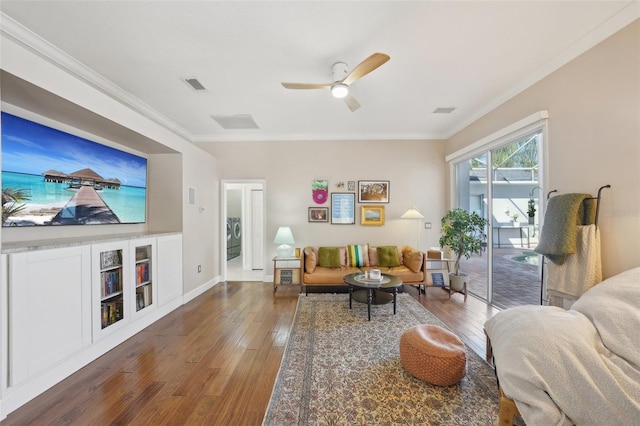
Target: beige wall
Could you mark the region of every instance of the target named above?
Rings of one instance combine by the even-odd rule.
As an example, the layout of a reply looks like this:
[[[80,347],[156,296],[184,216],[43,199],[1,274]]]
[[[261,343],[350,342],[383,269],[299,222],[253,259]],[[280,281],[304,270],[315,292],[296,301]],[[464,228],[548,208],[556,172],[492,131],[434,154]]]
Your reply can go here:
[[[421,232],[420,249],[437,245],[439,222],[445,210],[445,185],[444,141],[294,141],[290,142],[256,142],[202,143],[198,145],[219,159],[221,179],[266,179],[267,223],[265,235],[267,242],[267,273],[271,273],[272,267],[269,261],[277,251],[272,242],[279,225],[291,225],[298,248],[307,245],[338,245],[354,243],[396,244],[417,246],[418,240],[418,222],[398,218],[412,205],[416,205],[428,221],[433,223],[433,230]],[[314,179],[328,179],[330,192],[347,192],[347,181],[370,180],[390,180],[390,203],[385,205],[386,222],[382,227],[360,226],[360,204],[356,204],[356,225],[333,225],[329,223],[308,223],[308,207],[318,206],[312,199],[311,184]],[[342,181],[346,188],[338,189],[335,184]],[[331,206],[329,202],[319,206]]]
[[[221,273],[219,258],[220,244],[220,235],[219,228],[221,211],[219,207],[220,189],[217,160],[198,150],[199,154],[188,156],[183,172],[183,185],[184,190],[183,203],[183,252],[186,257],[183,261],[184,269],[184,293],[191,291],[212,280],[216,282],[220,279]],[[195,188],[195,205],[188,205],[188,187]],[[198,274],[198,265],[203,266]]]
[[[553,189],[563,192],[587,192],[595,195],[599,187],[610,183],[612,189],[603,190],[599,224],[601,229],[603,270],[606,277],[640,264],[640,19],[628,26],[450,138],[447,147],[447,154],[455,152],[466,146],[539,110],[549,110],[547,147],[548,153],[546,192]]]

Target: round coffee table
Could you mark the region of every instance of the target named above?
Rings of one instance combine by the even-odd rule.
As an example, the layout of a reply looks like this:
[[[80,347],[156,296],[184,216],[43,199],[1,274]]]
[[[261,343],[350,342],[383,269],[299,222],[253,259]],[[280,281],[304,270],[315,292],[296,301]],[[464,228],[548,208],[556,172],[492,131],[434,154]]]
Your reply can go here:
[[[349,286],[349,308],[352,309],[352,300],[362,303],[366,303],[368,308],[368,320],[371,321],[371,306],[385,304],[393,302],[393,311],[395,316],[397,307],[396,300],[397,292],[403,283],[398,277],[390,274],[382,274],[381,280],[367,279],[363,273],[353,273],[344,276],[344,282]]]

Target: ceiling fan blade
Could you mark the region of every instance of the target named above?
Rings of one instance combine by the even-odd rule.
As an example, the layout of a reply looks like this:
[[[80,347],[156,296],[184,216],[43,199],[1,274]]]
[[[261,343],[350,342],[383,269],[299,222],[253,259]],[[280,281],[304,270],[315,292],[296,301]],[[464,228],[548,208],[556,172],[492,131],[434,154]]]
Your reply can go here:
[[[359,64],[342,80],[342,83],[349,85],[382,65],[387,62],[391,58],[387,55],[382,53],[374,53]]]
[[[328,83],[324,84],[302,83],[287,83],[283,82],[282,85],[283,86],[288,89],[330,89],[332,85],[332,84]]]
[[[361,105],[359,103],[351,94],[349,94],[344,98],[345,102],[351,111],[353,112],[360,108]]]

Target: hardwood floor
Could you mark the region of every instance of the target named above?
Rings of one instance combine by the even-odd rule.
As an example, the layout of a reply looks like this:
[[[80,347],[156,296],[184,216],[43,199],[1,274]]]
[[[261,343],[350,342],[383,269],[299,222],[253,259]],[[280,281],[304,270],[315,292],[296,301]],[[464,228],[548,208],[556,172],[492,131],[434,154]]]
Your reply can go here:
[[[274,297],[271,284],[256,282],[231,282],[219,284],[196,299],[171,313],[9,415],[0,425],[185,425],[260,425],[268,404],[294,314],[298,295],[298,288],[280,287]],[[415,288],[407,286],[406,290],[463,339],[470,349],[485,357],[484,322],[498,310],[470,296],[465,303],[461,294],[450,297],[440,288],[427,288],[427,295],[419,295]]]

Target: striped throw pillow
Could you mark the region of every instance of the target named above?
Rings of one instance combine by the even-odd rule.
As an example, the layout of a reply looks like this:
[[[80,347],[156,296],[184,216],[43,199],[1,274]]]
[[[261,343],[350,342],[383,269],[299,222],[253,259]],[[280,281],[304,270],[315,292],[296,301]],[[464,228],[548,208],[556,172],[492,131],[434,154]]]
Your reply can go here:
[[[362,267],[369,266],[368,249],[368,244],[362,245],[348,245],[347,250],[348,266],[355,267]]]

